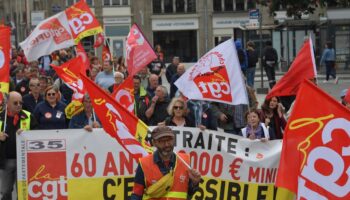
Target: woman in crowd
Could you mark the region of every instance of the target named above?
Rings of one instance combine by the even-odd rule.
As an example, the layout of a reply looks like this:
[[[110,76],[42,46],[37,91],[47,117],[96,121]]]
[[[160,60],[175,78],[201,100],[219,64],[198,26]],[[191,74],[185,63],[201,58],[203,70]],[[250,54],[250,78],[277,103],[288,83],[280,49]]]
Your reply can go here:
[[[155,47],[155,52],[161,62],[164,62],[164,53],[160,45],[158,43]]]
[[[84,110],[82,111],[78,114],[73,116],[69,124],[69,128],[74,129],[84,128],[84,129],[88,131],[92,131],[92,128],[99,128],[100,126],[99,122],[98,122],[93,113],[93,109],[91,101],[89,96],[86,94],[83,101]]]
[[[246,137],[252,140],[259,139],[262,141],[266,141],[269,140],[269,132],[266,127],[264,123],[261,123],[259,117],[259,113],[257,110],[253,109],[246,113],[245,117],[247,121],[247,125],[246,127],[242,129],[242,133],[243,137]]]
[[[173,98],[170,103],[167,109],[168,113],[170,116],[166,118],[164,122],[166,126],[172,126],[191,127],[195,127],[195,126],[194,122],[187,117],[187,106],[185,102],[180,98]]]
[[[44,101],[38,104],[35,109],[33,113],[39,124],[39,129],[63,129],[67,128],[67,120],[65,115],[65,111],[66,104],[62,103],[60,100],[61,96],[57,87],[52,86],[48,86],[50,87],[47,87],[44,93]]]
[[[266,99],[264,103],[261,107],[261,113],[260,118],[261,122],[265,123],[265,125],[269,128],[270,138],[273,139],[282,139],[283,137],[283,132],[285,128],[286,124],[286,120],[284,117],[284,109],[278,97],[273,97],[269,99]]]

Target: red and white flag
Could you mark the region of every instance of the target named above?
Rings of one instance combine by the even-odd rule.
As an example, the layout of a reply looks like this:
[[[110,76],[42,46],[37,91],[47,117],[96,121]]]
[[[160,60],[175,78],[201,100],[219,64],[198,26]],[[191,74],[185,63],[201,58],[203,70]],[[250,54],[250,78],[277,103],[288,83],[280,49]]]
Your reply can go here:
[[[82,101],[86,90],[84,86],[83,82],[80,77],[80,73],[85,73],[85,71],[82,65],[82,59],[81,57],[77,57],[72,59],[60,66],[56,66],[52,64],[51,65],[51,66],[56,72],[60,79],[62,79],[67,85],[70,88],[74,91],[72,98],[72,100],[75,100]]]
[[[94,82],[84,75],[80,75],[86,87],[91,100],[92,104],[97,116],[100,120],[103,128],[110,136],[118,141],[134,158],[139,158],[148,155],[152,150],[149,144],[145,140],[147,135],[148,127],[132,113],[130,112],[118,103],[108,94],[95,84]]]
[[[1,26],[0,24],[0,92],[3,93],[8,93],[9,91],[10,70],[10,58],[11,44],[10,40],[11,32],[11,28],[6,26]],[[2,98],[2,94],[1,93],[0,98]]]
[[[51,54],[52,52],[60,49],[67,48],[74,45],[74,39],[71,32],[65,12],[61,12],[39,23],[33,31],[24,41],[19,44],[24,51],[24,53],[28,61],[33,61],[37,59],[42,56]]]
[[[303,199],[324,200],[329,199],[336,200],[350,200],[350,111],[346,109],[338,102],[323,91],[311,82],[305,80],[301,85],[289,120],[284,134],[281,158],[276,182],[276,186],[285,188],[297,194],[297,199]]]
[[[103,31],[102,28],[89,7],[86,3],[85,1],[81,0],[80,1],[65,10],[65,12],[67,16],[72,33],[72,35],[75,41],[76,45],[82,38],[100,33]]]
[[[240,65],[238,59],[236,49],[233,40],[230,39],[211,50],[202,57],[200,58],[198,62],[184,73],[175,83],[178,88],[184,95],[190,99],[204,100],[220,102],[234,105],[243,104],[248,104],[246,89],[242,76]]]
[[[134,91],[133,80],[132,76],[130,76],[122,82],[117,89],[113,91],[112,96],[117,102],[129,111],[129,112],[134,113]]]
[[[147,40],[144,36],[142,32],[136,24],[134,24],[131,28],[129,33],[127,37],[126,46],[126,61],[128,69],[129,76],[131,76],[131,77],[144,67],[154,60],[157,56],[154,51],[153,49]]]
[[[307,41],[305,41],[303,46],[297,55],[288,71],[277,83],[268,94],[266,97],[266,99],[276,96],[289,96],[296,95],[298,91],[300,85],[305,78],[309,80],[317,77],[317,73],[314,54],[313,50],[313,46],[311,38]]]
[[[93,48],[97,48],[101,46],[104,42],[104,37],[103,33],[99,33],[98,35],[97,33],[96,40],[93,46],[95,47]]]

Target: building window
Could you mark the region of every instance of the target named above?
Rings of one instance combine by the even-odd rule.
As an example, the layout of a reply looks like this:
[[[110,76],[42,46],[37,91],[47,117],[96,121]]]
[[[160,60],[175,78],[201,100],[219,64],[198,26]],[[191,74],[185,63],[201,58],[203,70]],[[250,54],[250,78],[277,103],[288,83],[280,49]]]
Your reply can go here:
[[[67,7],[72,5],[78,2],[80,0],[66,0],[66,5]],[[93,6],[93,0],[86,0],[86,2],[89,6]]]
[[[162,9],[161,6],[161,0],[153,0],[153,13],[161,13]]]
[[[184,0],[176,0],[176,5],[175,3],[176,8],[176,12],[178,13],[185,12],[185,4]]]
[[[225,12],[226,11],[233,11],[233,0],[225,0],[224,3]]]
[[[129,5],[129,0],[104,0],[103,3],[104,6],[124,6]]]
[[[245,10],[244,5],[245,7],[245,3],[244,0],[236,0],[236,11],[244,11]]]
[[[214,11],[222,11],[222,0],[213,0],[213,7]]]
[[[227,12],[238,11],[244,11],[248,9],[246,8],[253,9],[256,7],[255,4],[255,0],[213,0],[213,8],[215,12],[219,12],[223,11]]]
[[[187,12],[192,13],[196,12],[196,1],[194,0],[187,0]]]
[[[153,6],[153,13],[157,13],[155,14],[162,13],[191,13],[196,12],[196,0],[153,0],[152,3],[153,3],[152,8]]]

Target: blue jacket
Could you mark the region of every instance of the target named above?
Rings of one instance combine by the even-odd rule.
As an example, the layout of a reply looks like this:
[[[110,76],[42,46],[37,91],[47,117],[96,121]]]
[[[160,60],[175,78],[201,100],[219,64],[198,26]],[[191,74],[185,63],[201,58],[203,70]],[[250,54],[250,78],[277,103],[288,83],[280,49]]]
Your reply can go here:
[[[327,49],[323,49],[325,50],[323,51],[320,63],[323,64],[326,62],[324,61],[335,61],[335,52],[333,48],[332,49],[326,48]]]
[[[84,109],[83,111],[78,114],[73,116],[69,123],[69,128],[74,129],[84,128],[85,126],[89,124],[89,120],[85,113]],[[92,114],[92,120],[94,120],[94,116]],[[100,123],[98,119],[96,120]]]
[[[67,128],[67,120],[65,114],[65,110],[66,104],[63,103],[59,101],[56,105],[55,107],[51,107],[51,106],[46,100],[44,101],[39,103],[36,107],[33,114],[34,116],[37,120],[39,124],[38,130],[39,129],[43,130],[48,129],[63,129]]]
[[[235,42],[235,46],[237,51],[237,53],[239,60],[241,68],[242,69],[246,69],[248,66],[248,57],[247,52],[243,49],[242,44],[240,40],[236,40]],[[240,54],[243,53],[244,59],[240,59],[241,55],[240,57]]]

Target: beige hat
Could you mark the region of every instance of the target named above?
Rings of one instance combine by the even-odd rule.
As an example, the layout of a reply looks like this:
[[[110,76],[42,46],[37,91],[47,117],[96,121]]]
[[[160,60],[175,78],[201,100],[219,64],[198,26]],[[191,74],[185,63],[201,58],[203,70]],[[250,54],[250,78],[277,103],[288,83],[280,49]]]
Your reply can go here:
[[[151,133],[152,139],[155,139],[156,140],[162,137],[168,136],[173,137],[175,136],[174,133],[171,128],[170,128],[166,126],[162,125],[163,126],[159,126],[154,129],[153,130]]]

